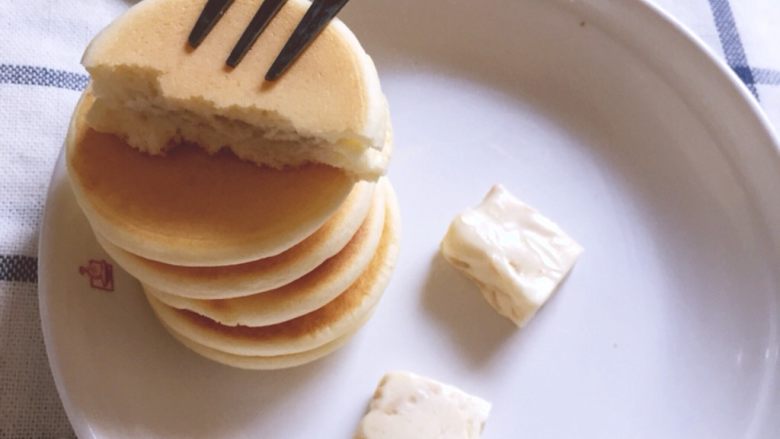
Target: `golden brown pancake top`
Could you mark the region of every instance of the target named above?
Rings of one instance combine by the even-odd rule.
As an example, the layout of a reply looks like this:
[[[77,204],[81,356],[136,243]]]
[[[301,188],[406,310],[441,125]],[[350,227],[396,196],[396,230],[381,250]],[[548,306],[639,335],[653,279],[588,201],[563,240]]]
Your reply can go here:
[[[347,196],[353,184],[344,172],[331,167],[314,164],[282,171],[262,167],[240,160],[226,149],[212,156],[193,145],[182,144],[172,148],[166,156],[152,156],[134,150],[117,137],[86,129],[69,156],[72,171],[95,211],[112,224],[118,224],[140,238],[169,243],[173,245],[198,247],[256,240],[279,233],[320,211],[327,211]]]

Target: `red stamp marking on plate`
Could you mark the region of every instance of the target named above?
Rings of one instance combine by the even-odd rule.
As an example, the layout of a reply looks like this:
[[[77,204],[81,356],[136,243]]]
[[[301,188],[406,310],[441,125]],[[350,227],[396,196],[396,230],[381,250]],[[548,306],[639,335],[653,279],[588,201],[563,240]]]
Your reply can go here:
[[[87,265],[79,267],[79,274],[83,276],[86,274],[89,278],[91,288],[107,291],[114,291],[113,265],[104,260],[89,260]]]

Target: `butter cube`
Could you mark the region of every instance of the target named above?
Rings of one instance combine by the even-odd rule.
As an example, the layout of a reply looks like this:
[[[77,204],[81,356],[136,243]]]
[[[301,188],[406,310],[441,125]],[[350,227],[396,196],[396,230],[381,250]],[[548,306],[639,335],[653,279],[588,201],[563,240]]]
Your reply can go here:
[[[441,251],[447,261],[477,283],[487,301],[500,314],[510,319],[518,326],[523,327],[549,298],[571,269],[583,249],[559,227],[536,210],[517,199],[501,185],[496,185],[489,192],[480,205],[463,212],[453,220],[441,244]]]
[[[383,377],[376,390],[368,412],[361,421],[354,439],[405,439],[414,438],[437,439],[476,439],[480,437],[491,408],[491,404],[477,397],[468,394],[452,386],[408,372],[390,372]]]

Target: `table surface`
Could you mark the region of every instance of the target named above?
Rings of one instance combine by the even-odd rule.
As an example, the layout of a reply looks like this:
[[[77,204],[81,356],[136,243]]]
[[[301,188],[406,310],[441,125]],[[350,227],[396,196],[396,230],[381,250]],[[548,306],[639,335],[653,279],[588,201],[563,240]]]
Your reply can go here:
[[[0,17],[0,88],[0,154],[0,438],[72,437],[73,433],[60,403],[47,361],[39,320],[37,293],[37,245],[40,219],[50,174],[64,137],[69,117],[87,77],[79,63],[83,49],[95,33],[134,2],[129,0],[77,0],[70,2],[30,1],[9,3]],[[692,30],[719,56],[729,64],[760,103],[775,126],[780,126],[780,52],[775,44],[780,37],[780,3],[775,0],[656,0],[655,3]]]

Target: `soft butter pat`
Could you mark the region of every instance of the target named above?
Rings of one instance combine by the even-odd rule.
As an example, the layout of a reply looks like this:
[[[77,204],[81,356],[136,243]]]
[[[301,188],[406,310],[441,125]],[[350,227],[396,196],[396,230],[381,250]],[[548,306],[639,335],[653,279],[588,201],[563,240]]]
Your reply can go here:
[[[376,389],[369,411],[362,420],[354,439],[405,439],[414,438],[437,439],[474,439],[479,438],[491,408],[490,403],[451,386],[407,372],[392,372],[385,375]]]
[[[524,326],[548,299],[573,266],[583,249],[559,227],[536,210],[517,199],[501,185],[496,185],[488,193],[481,204],[462,213],[453,220],[442,242],[441,249],[446,260],[478,284],[485,298],[498,313],[509,318],[519,326]]]

